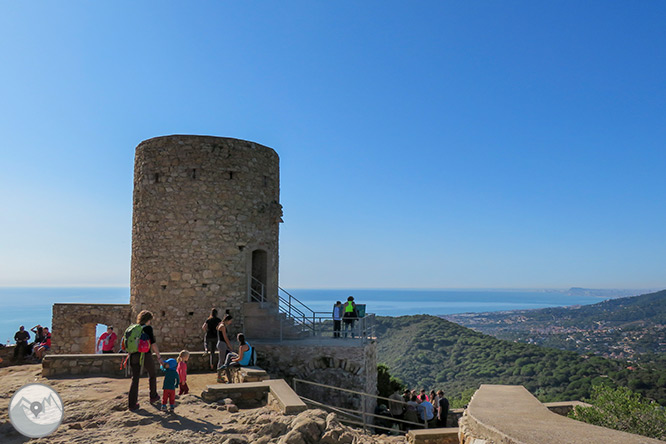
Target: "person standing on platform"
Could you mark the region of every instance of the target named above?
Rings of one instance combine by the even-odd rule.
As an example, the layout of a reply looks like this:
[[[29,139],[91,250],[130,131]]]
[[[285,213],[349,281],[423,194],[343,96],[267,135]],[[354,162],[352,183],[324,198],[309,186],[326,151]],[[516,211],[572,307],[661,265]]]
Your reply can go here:
[[[340,338],[341,334],[341,325],[343,313],[343,307],[341,301],[336,301],[335,305],[334,305],[332,314],[333,320],[333,327],[334,331],[333,338]]]
[[[352,296],[349,296],[346,303],[344,305],[343,312],[344,310],[343,319],[344,322],[345,338],[347,337],[347,331],[350,330],[351,337],[354,338],[354,324],[357,318],[358,318],[358,314],[356,309],[356,305]]]

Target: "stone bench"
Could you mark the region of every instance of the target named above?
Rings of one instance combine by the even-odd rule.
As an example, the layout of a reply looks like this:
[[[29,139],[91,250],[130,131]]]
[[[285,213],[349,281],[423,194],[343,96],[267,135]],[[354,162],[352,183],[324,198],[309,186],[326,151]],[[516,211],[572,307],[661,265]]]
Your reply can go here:
[[[307,409],[306,405],[284,380],[279,379],[256,382],[226,384],[219,384],[209,385],[202,393],[202,399],[209,402],[221,401],[227,398],[231,398],[235,404],[242,408],[253,408],[262,405],[267,405],[279,411],[283,414],[291,415],[299,413]]]
[[[459,444],[459,431],[458,427],[448,427],[446,428],[437,428],[418,430],[410,430],[407,434],[407,439],[410,444]]]
[[[258,367],[254,367],[231,366],[226,371],[218,370],[218,376],[217,383],[234,383],[257,382],[269,379],[269,376],[266,371]]]

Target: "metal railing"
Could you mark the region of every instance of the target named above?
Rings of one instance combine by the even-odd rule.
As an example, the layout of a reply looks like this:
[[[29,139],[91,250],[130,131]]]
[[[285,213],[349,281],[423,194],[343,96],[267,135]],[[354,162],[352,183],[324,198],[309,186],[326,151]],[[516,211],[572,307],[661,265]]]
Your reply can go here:
[[[280,312],[285,314],[287,318],[292,320],[294,324],[303,331],[308,331],[314,334],[317,317],[324,313],[318,313],[309,308],[309,307],[285,290],[278,286],[278,308]],[[280,292],[284,293],[287,296],[282,296]]]
[[[259,302],[261,303],[266,302],[265,291],[265,285],[261,281],[254,277],[251,277],[250,294],[250,299],[255,302]]]
[[[339,422],[354,426],[362,427],[364,431],[379,430],[399,434],[406,434],[409,429],[422,428],[428,428],[428,421],[419,422],[415,422],[393,417],[389,415],[374,413],[374,408],[378,400],[387,401],[389,406],[399,404],[405,412],[410,406],[405,402],[357,391],[332,386],[299,379],[293,379],[293,389],[305,403],[314,407],[337,413]],[[333,391],[349,394],[360,397],[360,410],[330,405],[329,403],[317,401],[302,395],[304,389],[298,390],[301,385],[321,388]],[[398,429],[386,426],[387,424],[398,425]],[[378,421],[385,425],[377,424]],[[331,399],[330,395],[327,399]]]
[[[376,340],[375,329],[375,315],[370,313],[363,317],[359,318],[355,318],[348,323],[341,322],[338,330],[330,315],[322,316],[318,313],[305,324],[303,324],[297,319],[294,323],[288,318],[283,319],[284,324],[283,328],[285,337],[287,328],[296,328],[297,333],[306,333],[309,338],[320,342],[353,340],[363,344]]]
[[[362,343],[377,339],[374,332],[375,319],[374,314],[367,314],[362,317],[344,320],[336,324],[332,318],[332,312],[318,312],[313,310],[297,298],[282,288],[278,287],[276,311],[284,316],[280,320],[280,340],[284,340],[284,336],[294,336],[294,334],[300,338],[307,337],[323,340],[329,338],[339,338],[360,339]],[[250,301],[275,307],[266,297],[266,286],[255,277],[251,277],[250,294]]]

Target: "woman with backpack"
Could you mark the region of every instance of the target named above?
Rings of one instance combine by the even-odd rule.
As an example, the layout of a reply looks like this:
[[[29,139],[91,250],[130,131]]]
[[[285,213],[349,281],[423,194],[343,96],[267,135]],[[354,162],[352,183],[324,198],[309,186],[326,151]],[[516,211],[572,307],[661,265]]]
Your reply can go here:
[[[158,361],[162,364],[164,363],[157,346],[151,322],[153,318],[153,314],[147,310],[142,310],[137,317],[137,324],[128,327],[123,338],[123,348],[127,350],[129,354],[129,365],[131,369],[132,379],[128,397],[129,410],[134,411],[139,408],[138,399],[139,382],[142,365],[147,371],[149,376],[150,398],[151,403],[159,401],[160,397],[157,391],[156,370],[151,353],[154,352]],[[133,338],[128,342],[125,340],[130,337]]]

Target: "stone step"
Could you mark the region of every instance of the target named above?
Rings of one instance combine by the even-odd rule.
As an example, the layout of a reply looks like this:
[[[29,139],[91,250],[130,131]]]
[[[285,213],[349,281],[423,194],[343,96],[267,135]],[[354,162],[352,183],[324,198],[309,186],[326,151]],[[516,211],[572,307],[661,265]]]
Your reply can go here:
[[[264,303],[254,302],[244,303],[243,310],[243,314],[247,316],[248,315],[257,315],[268,314],[277,315],[279,312],[277,306],[271,303],[266,302]]]
[[[267,380],[259,382],[253,382],[229,384],[221,384],[209,385],[201,395],[204,400],[208,402],[214,402],[230,398],[238,405],[242,407],[243,402],[261,400],[266,404],[274,405],[282,414],[292,415],[299,413],[307,409],[306,405],[284,380],[280,379],[274,380]],[[272,400],[276,402],[270,402]]]

